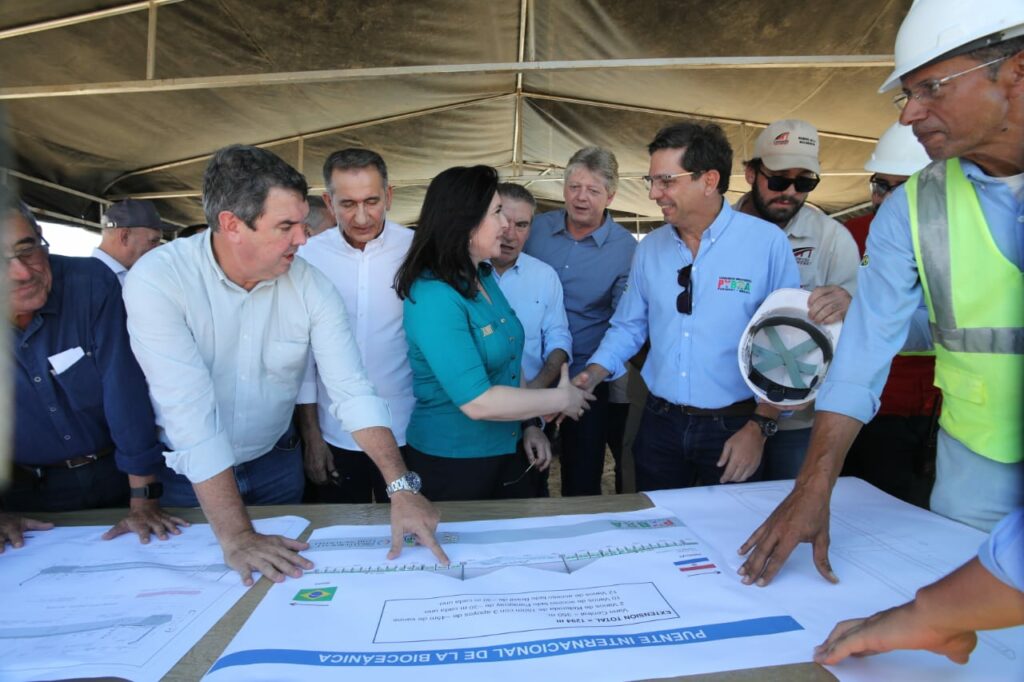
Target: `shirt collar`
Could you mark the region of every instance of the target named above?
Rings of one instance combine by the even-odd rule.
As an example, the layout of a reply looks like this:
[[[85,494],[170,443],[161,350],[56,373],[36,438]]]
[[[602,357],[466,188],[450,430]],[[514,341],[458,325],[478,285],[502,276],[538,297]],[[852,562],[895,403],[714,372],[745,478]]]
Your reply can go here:
[[[604,212],[604,220],[601,225],[593,232],[583,239],[592,238],[599,247],[603,246],[609,237],[614,221],[609,213],[606,209]],[[557,234],[561,232],[572,238],[567,227],[567,211],[564,209],[560,209],[560,220],[556,221],[552,234]]]
[[[97,247],[92,251],[92,256],[103,262],[116,274],[123,273],[129,271],[123,265],[112,256],[101,249]]]
[[[214,231],[212,228],[204,232],[203,237],[200,241],[199,247],[204,253],[202,257],[205,258],[208,265],[224,285],[235,290],[245,293],[250,293],[266,285],[271,285],[278,279],[265,280],[258,283],[251,291],[247,291],[228,277],[217,261],[214,254],[212,242]]]
[[[345,238],[341,230],[337,225],[332,228],[335,232],[336,238],[340,243],[340,248],[344,251],[354,255],[358,255],[383,249],[387,242],[387,236],[389,232],[389,221],[386,220],[383,228],[380,234],[372,240],[366,243],[364,249],[358,249],[351,245]]]

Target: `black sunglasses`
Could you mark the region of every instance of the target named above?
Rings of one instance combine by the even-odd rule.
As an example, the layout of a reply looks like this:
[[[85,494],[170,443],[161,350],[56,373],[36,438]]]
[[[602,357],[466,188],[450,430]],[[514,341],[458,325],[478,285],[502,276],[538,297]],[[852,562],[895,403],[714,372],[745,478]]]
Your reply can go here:
[[[788,189],[792,184],[798,193],[808,193],[815,189],[820,182],[820,177],[816,176],[812,177],[802,176],[791,178],[764,173],[762,169],[758,168],[758,172],[766,179],[766,184],[768,189],[774,192],[782,192]]]
[[[684,289],[677,298],[677,310],[679,313],[689,315],[692,311],[693,300],[691,282],[691,278],[692,264],[683,267],[678,272],[678,284]]]
[[[869,181],[872,193],[883,196],[888,194],[904,183],[902,182],[890,183],[883,179],[879,178],[875,175],[872,175]]]

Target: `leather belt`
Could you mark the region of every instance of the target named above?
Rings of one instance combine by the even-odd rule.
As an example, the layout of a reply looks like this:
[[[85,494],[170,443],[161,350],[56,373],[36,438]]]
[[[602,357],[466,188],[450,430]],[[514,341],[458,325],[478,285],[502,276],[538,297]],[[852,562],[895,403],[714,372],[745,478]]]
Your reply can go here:
[[[721,417],[726,416],[748,416],[754,413],[757,404],[752,398],[719,408],[701,408],[693,406],[675,404],[651,394],[649,398],[656,409],[679,410],[683,414],[689,416]]]
[[[18,465],[19,467],[35,474],[41,477],[41,470],[45,470],[56,469],[60,470],[67,469],[74,469],[92,464],[101,459],[112,454],[115,449],[111,447],[97,452],[78,456],[55,462],[46,464],[27,465],[23,464]]]

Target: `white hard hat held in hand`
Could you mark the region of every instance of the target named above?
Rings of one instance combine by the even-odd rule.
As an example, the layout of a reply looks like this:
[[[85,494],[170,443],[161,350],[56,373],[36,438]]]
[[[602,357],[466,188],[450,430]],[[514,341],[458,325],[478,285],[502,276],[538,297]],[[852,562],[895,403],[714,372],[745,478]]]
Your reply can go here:
[[[808,315],[808,300],[810,293],[801,289],[785,289],[773,291],[759,307],[742,335],[738,350],[739,368],[746,383],[760,400],[787,407],[800,405],[813,399],[822,383],[832,360],[842,327],[842,322],[823,325],[812,322]]]

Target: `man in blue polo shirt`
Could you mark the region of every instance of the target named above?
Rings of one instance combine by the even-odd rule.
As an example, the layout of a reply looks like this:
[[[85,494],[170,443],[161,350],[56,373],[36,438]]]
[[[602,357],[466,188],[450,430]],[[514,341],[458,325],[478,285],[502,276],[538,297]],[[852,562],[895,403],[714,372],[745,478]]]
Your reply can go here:
[[[732,150],[719,125],[682,122],[661,129],[649,145],[650,173],[644,180],[668,223],[649,234],[638,247],[627,286],[608,330],[581,377],[589,388],[606,378],[622,376],[627,361],[638,352],[649,337],[651,347],[641,374],[651,390],[633,450],[638,491],[744,481],[757,478],[765,439],[773,434],[778,410],[769,404],[756,405],[737,365],[737,348],[745,328],[762,301],[774,290],[785,287],[799,288],[799,271],[784,234],[768,222],[734,211],[724,199],[732,166]]]
[[[614,221],[606,210],[615,196],[618,178],[618,164],[612,152],[596,147],[587,147],[576,152],[569,160],[564,175],[565,208],[536,216],[524,251],[554,268],[561,282],[573,345],[569,373],[578,374],[597,347],[625,288],[636,242],[630,233]],[[600,494],[608,423],[608,387],[602,384],[595,389],[596,400],[578,422],[566,421],[562,423],[562,496]]]
[[[145,379],[131,352],[120,286],[111,271],[98,260],[49,255],[38,224],[24,204],[16,211],[11,210],[4,239],[9,291],[9,318],[13,326],[15,427],[13,483],[0,499],[0,509],[7,512],[60,511],[123,506],[130,501],[130,514],[104,535],[105,540],[132,531],[146,544],[152,532],[164,540],[186,522],[164,514],[159,505],[160,490],[155,474],[163,459]],[[20,532],[30,527],[5,522],[0,542],[21,543]]]

